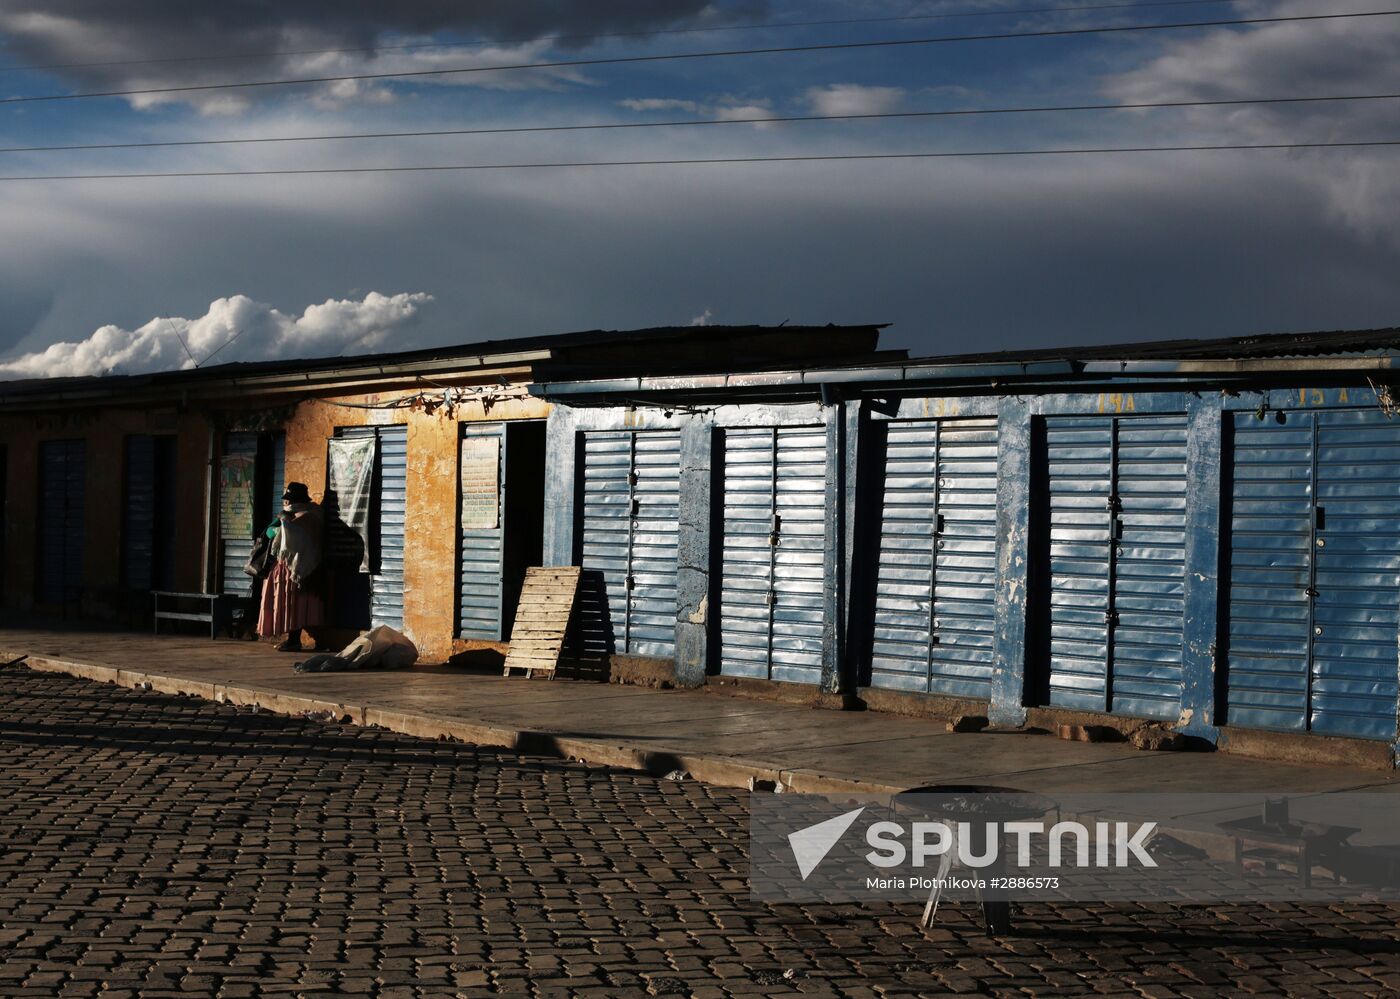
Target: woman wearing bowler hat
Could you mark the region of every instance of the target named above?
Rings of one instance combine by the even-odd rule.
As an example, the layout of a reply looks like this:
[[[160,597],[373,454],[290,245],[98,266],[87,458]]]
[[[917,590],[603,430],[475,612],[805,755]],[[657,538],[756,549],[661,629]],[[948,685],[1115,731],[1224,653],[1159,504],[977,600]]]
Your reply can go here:
[[[324,519],[320,506],[312,502],[306,484],[291,481],[282,495],[283,507],[276,520],[267,530],[278,558],[262,590],[258,627],[259,636],[287,635],[277,649],[284,651],[300,650],[302,629],[311,629],[323,625],[325,617],[324,601],[310,584],[310,579],[322,562]]]

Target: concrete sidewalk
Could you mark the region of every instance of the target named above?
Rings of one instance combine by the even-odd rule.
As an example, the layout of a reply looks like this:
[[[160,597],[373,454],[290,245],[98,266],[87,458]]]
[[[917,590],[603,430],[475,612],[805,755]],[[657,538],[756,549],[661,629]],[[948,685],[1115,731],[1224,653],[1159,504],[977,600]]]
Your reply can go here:
[[[6,629],[0,630],[0,662],[28,654],[27,666],[132,687],[148,684],[155,691],[185,694],[292,715],[308,713],[430,738],[444,737],[531,754],[563,756],[660,774],[681,770],[706,783],[740,787],[767,780],[794,791],[887,793],[928,784],[975,783],[1055,795],[1082,793],[1240,793],[1263,796],[1345,791],[1400,793],[1400,776],[1394,772],[1280,763],[1218,753],[1140,751],[1128,743],[1083,743],[1023,732],[949,733],[943,723],[866,711],[848,712],[792,706],[702,690],[661,690],[577,680],[508,678],[452,666],[421,666],[401,672],[294,674],[297,654],[279,653],[264,644],[118,632]]]

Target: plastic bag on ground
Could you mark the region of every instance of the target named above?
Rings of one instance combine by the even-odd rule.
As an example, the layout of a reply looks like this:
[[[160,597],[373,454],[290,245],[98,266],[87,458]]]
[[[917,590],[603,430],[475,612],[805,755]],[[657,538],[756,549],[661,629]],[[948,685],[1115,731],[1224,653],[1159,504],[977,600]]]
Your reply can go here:
[[[415,644],[403,634],[386,625],[381,625],[360,636],[337,655],[348,662],[350,669],[398,669],[410,666],[418,659],[418,651]]]

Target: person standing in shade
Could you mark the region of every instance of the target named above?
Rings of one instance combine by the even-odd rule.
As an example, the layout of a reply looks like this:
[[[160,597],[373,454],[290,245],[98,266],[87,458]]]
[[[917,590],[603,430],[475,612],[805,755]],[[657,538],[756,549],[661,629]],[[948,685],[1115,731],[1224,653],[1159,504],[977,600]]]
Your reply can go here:
[[[324,544],[324,517],[321,508],[311,500],[307,485],[297,482],[287,483],[282,499],[283,507],[270,531],[277,529],[272,544],[278,558],[263,586],[258,623],[258,634],[263,637],[285,634],[286,638],[276,647],[280,651],[295,651],[301,648],[301,631],[319,628],[325,621],[325,606],[312,578],[322,561]]]

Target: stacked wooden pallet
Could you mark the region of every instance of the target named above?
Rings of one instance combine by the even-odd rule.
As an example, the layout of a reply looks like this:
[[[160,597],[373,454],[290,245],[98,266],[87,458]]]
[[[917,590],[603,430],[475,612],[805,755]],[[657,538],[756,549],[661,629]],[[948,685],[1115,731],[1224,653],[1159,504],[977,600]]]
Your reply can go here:
[[[560,567],[531,567],[527,569],[511,635],[510,649],[504,664],[503,676],[510,676],[514,669],[523,670],[527,677],[539,674],[552,676],[557,668],[562,646],[576,598],[580,573],[579,566]]]

